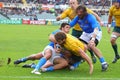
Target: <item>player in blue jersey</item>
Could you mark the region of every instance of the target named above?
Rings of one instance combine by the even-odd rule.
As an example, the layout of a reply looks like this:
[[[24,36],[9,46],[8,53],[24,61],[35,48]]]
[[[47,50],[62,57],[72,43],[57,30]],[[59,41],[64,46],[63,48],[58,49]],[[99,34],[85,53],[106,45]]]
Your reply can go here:
[[[41,52],[42,57],[41,55],[39,62],[38,62],[36,66],[35,64],[35,68],[32,72],[31,70],[31,73],[36,74],[42,74],[38,71],[41,69],[41,71],[43,67],[44,69],[43,65],[46,64],[47,60],[48,61],[52,64],[47,67],[48,68],[44,67],[48,70],[46,71],[51,71],[64,68],[64,67],[68,66],[68,65],[67,61],[63,58],[62,58],[60,53],[62,49],[60,46],[61,45],[55,44],[54,43],[54,47],[50,46],[51,45],[46,46],[44,50],[42,51],[44,52]],[[34,68],[33,64],[31,67],[33,67]]]
[[[80,40],[81,40],[87,44],[88,45],[88,49],[91,49],[99,59],[102,65],[102,71],[103,71],[107,70],[108,66],[108,65],[103,56],[102,55],[102,54],[98,48],[96,47],[100,40],[102,36],[102,32],[100,28],[100,25],[97,21],[95,17],[91,14],[87,13],[86,7],[83,5],[79,5],[76,10],[76,12],[77,16],[69,23],[72,28],[75,24],[77,24],[78,23],[81,27],[83,31],[82,35],[80,36]]]

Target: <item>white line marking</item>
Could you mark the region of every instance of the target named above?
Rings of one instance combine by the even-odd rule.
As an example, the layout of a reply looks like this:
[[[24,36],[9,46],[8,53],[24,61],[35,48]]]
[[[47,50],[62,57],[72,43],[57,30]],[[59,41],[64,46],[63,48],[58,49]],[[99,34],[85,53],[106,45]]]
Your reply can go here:
[[[71,80],[75,79],[86,80],[120,80],[120,78],[93,78],[79,77],[47,77],[33,76],[0,76],[0,78],[20,78],[18,79],[26,78],[30,79],[28,78],[35,78],[33,79],[37,78],[41,78],[52,79],[56,79],[54,78],[59,79],[57,78],[62,79],[67,79]]]

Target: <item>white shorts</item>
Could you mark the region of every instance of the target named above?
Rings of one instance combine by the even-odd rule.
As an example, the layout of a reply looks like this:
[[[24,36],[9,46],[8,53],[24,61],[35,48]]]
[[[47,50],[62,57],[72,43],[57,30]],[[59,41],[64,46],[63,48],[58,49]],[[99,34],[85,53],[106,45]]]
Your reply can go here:
[[[43,57],[45,54],[45,50],[50,49],[52,51],[52,55],[50,59],[49,60],[53,65],[53,62],[55,58],[59,58],[60,57],[60,53],[56,53],[53,47],[48,45],[49,46],[46,46],[42,52]]]
[[[91,38],[93,33],[87,33],[83,32],[81,36],[79,38],[83,40],[88,43],[89,42]],[[102,37],[102,31],[99,31],[99,32],[96,37],[97,40],[100,41]]]

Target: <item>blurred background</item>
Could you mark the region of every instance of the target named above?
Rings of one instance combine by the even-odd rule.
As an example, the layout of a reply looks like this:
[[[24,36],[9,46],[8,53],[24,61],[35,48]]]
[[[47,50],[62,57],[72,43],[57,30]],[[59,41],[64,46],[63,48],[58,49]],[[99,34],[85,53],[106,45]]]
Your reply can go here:
[[[69,22],[69,20],[70,19],[66,18],[65,19],[60,21],[56,21],[56,16],[60,15],[65,9],[69,7],[68,0],[0,0],[0,24],[47,24],[58,25],[62,23],[63,22]],[[78,0],[79,4],[83,4],[87,7],[94,11],[95,12],[100,16],[102,20],[105,25],[107,24],[108,14],[109,11],[108,11],[110,7],[114,2],[114,0]],[[114,23],[114,20],[113,21]]]

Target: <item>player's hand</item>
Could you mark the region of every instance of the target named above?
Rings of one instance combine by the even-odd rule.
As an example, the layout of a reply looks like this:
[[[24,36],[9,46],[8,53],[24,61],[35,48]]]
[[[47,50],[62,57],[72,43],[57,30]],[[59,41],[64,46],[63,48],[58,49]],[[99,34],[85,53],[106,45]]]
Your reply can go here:
[[[104,26],[104,23],[102,21],[98,23],[100,23],[100,26]]]
[[[96,41],[91,39],[88,44],[89,47],[95,46],[95,42],[93,41]]]
[[[107,26],[107,31],[110,35],[111,29],[111,27],[110,29],[111,25],[109,23]]]
[[[111,30],[109,27],[107,30],[107,31],[110,35]]]
[[[93,64],[91,64],[90,67],[89,74],[91,75],[93,72]]]
[[[59,15],[57,18],[56,16],[56,20],[59,21],[61,19]]]

